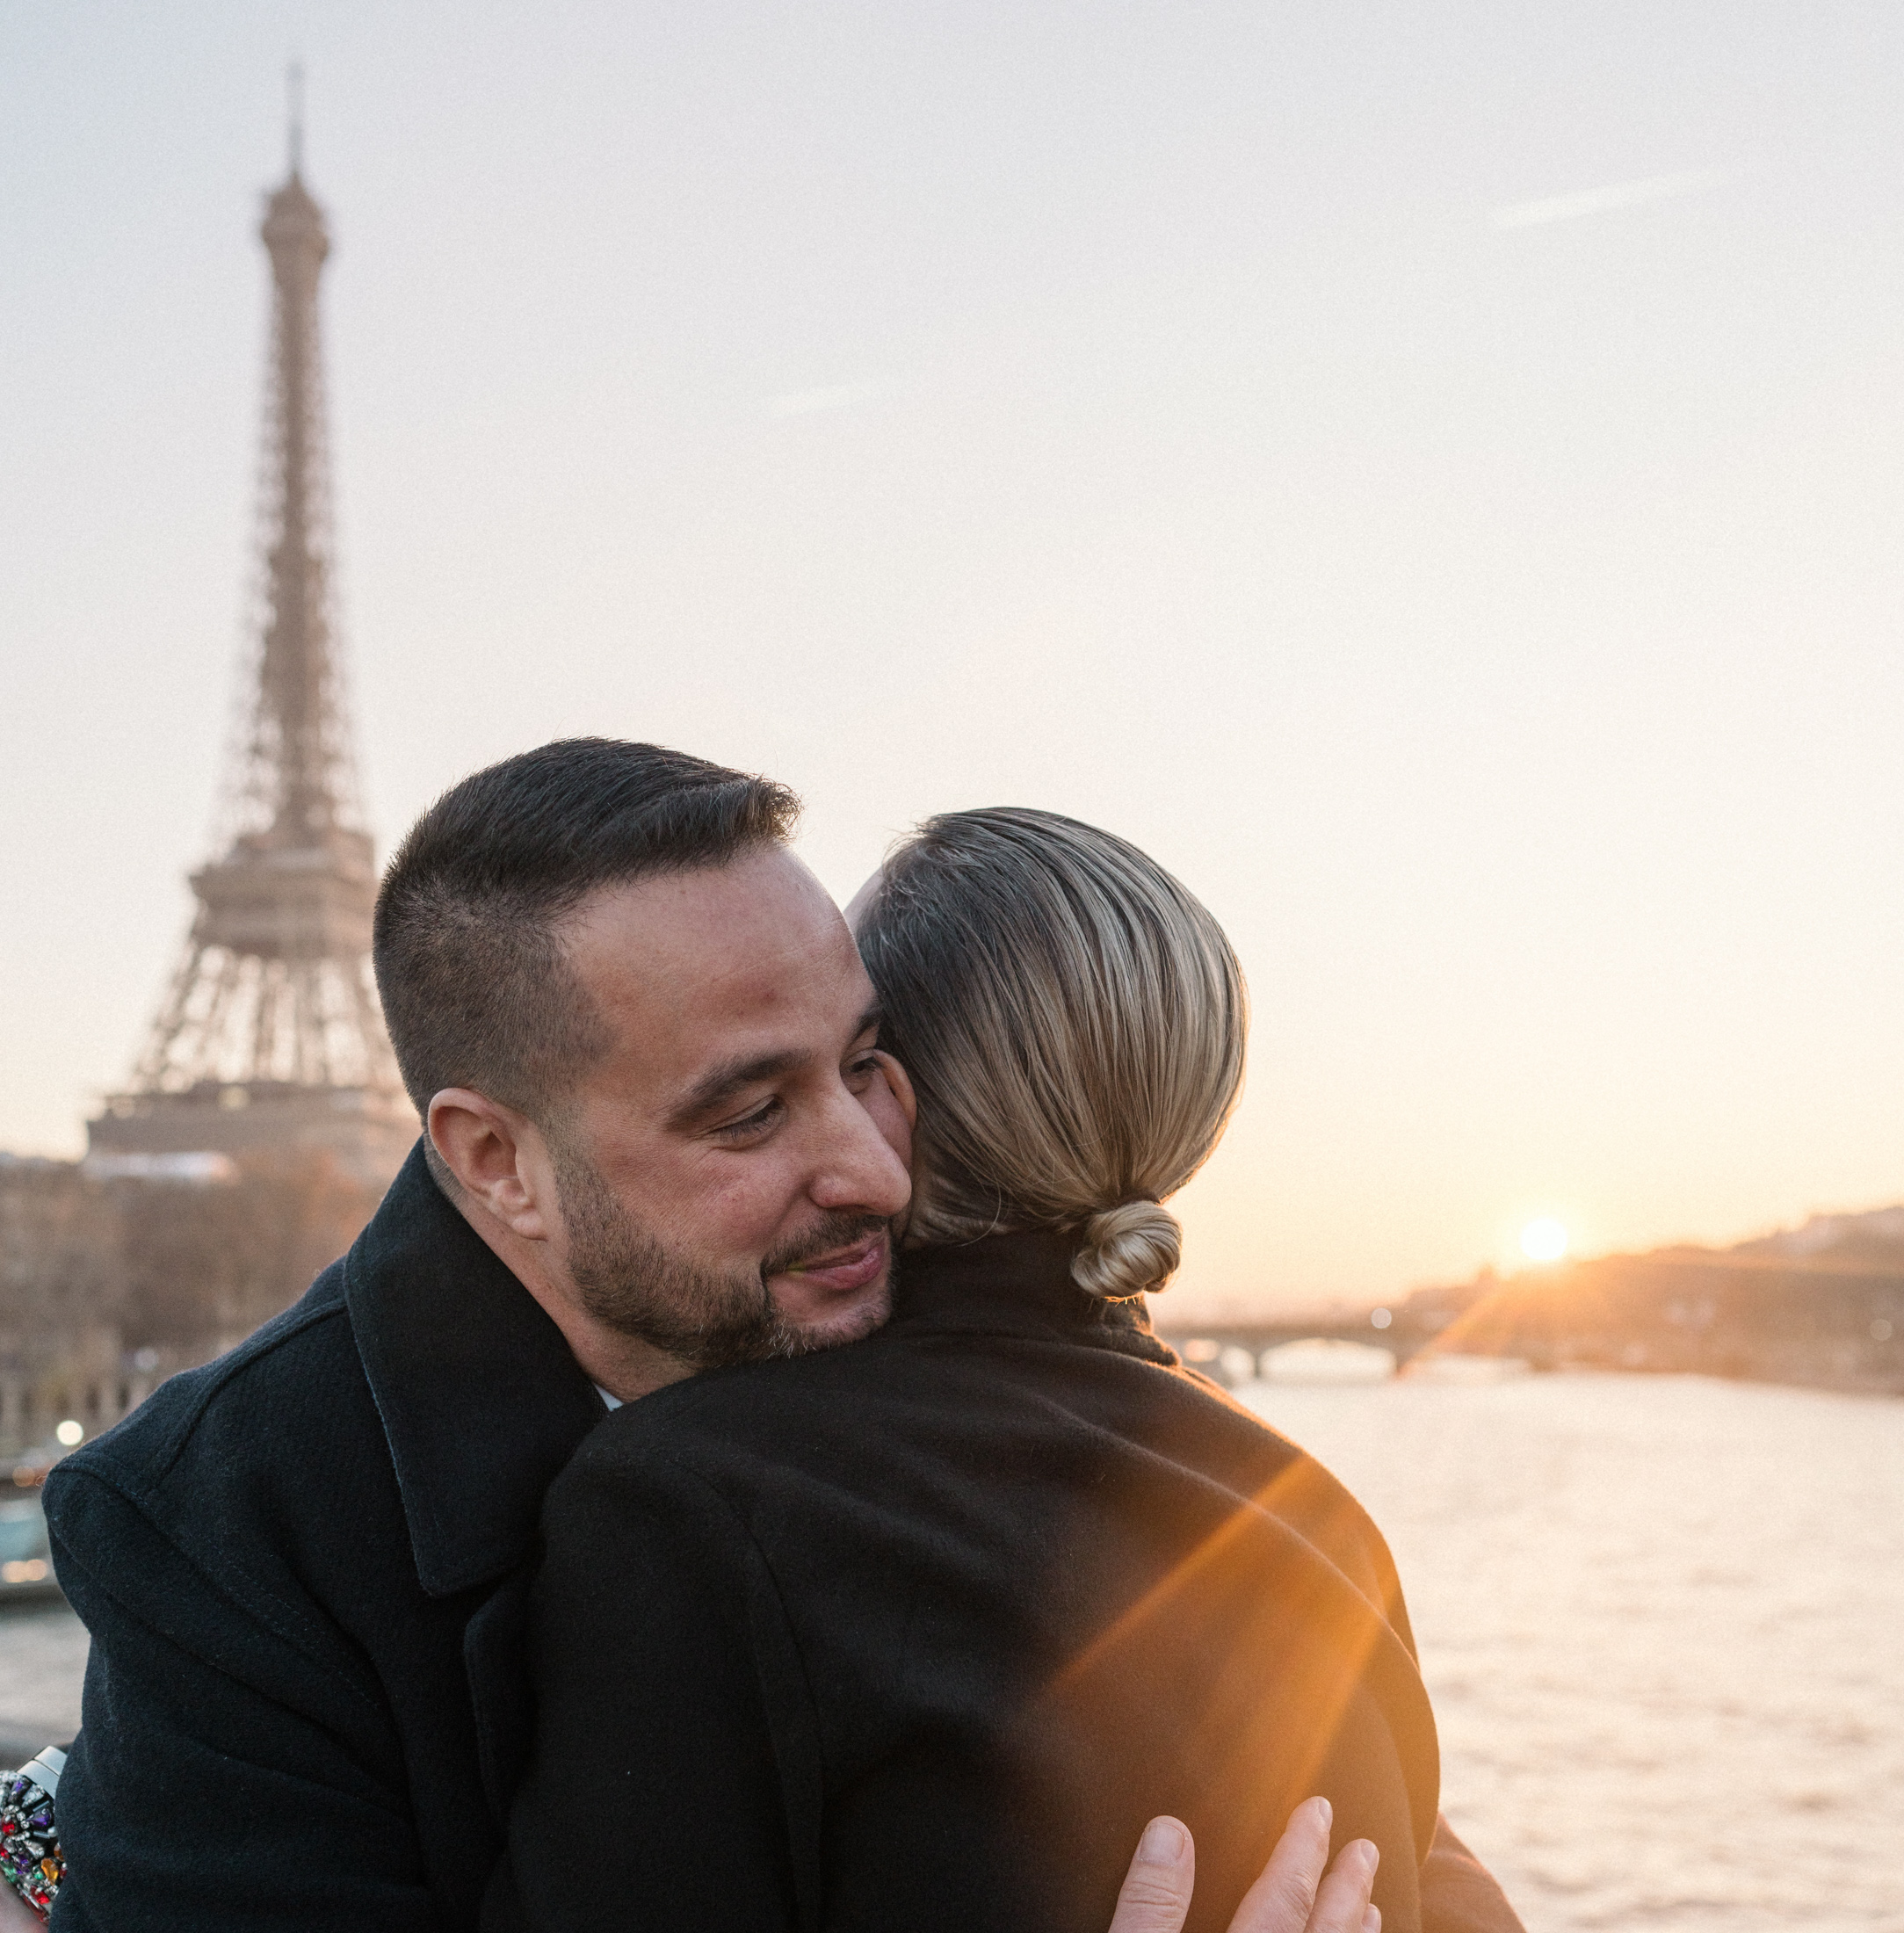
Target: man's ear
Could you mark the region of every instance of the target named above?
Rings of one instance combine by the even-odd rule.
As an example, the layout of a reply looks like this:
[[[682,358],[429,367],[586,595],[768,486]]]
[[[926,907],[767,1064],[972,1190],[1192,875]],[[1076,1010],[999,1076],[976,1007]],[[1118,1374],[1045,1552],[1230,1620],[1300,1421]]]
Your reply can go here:
[[[427,1129],[432,1146],[468,1199],[525,1241],[547,1241],[554,1234],[555,1220],[543,1197],[552,1184],[552,1170],[540,1133],[526,1117],[471,1089],[452,1088],[433,1095],[428,1110]]]

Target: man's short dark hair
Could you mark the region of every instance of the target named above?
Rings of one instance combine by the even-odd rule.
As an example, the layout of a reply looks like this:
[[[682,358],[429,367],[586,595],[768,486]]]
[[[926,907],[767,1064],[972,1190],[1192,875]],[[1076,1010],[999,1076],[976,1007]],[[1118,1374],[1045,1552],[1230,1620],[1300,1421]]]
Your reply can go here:
[[[566,955],[557,928],[593,891],[649,876],[724,865],[750,850],[786,841],[800,811],[797,797],[780,785],[651,744],[588,737],[552,742],[469,776],[447,792],[417,820],[387,870],[376,905],[373,959],[387,1024],[405,1085],[420,1114],[444,1088],[468,1087],[533,1118],[539,1118],[606,1045],[601,1023]]]

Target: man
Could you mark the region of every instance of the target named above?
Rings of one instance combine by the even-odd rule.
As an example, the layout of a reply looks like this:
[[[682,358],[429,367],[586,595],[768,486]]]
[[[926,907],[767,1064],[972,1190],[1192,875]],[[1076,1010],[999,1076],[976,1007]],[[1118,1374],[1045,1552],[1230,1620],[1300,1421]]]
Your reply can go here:
[[[81,1732],[57,1795],[69,1877],[54,1909],[54,1931],[344,1928],[403,1933],[473,1927],[531,1727],[521,1638],[542,1492],[605,1409],[706,1366],[850,1340],[884,1318],[892,1219],[907,1202],[909,1093],[879,1046],[870,988],[837,909],[785,848],[796,803],[781,787],[650,746],[578,740],[545,747],[466,779],[423,816],[392,863],[378,902],[375,965],[394,1047],[428,1131],[361,1238],[293,1308],[221,1361],[171,1380],[131,1418],[58,1466],[46,1494],[60,1581],[94,1636]]]
[[[906,1116],[878,1056],[870,989],[837,910],[785,848],[795,801],[778,786],[655,748],[589,740],[547,747],[465,780],[422,818],[393,862],[378,903],[375,962],[394,1047],[429,1132],[358,1242],[296,1306],[221,1362],[174,1379],[126,1423],[66,1460],[47,1494],[59,1576],[94,1637],[83,1720],[57,1797],[69,1872],[54,1924],[65,1928],[436,1928],[473,1925],[529,1720],[518,1641],[543,1489],[605,1408],[708,1364],[863,1334],[885,1311],[889,1220],[908,1199]]]

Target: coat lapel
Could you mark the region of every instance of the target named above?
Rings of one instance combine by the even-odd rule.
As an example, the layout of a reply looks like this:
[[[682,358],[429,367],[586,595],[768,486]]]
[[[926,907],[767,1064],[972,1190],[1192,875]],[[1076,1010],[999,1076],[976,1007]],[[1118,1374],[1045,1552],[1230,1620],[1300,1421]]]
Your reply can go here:
[[[539,1546],[539,1511],[547,1486],[605,1410],[555,1326],[449,1202],[429,1173],[420,1141],[345,1262],[345,1294],[355,1339],[392,1455],[420,1583],[433,1596],[474,1594],[463,1644],[484,1794],[500,1824],[532,1735],[533,1704],[525,1657],[526,1618]]]
[[[432,1596],[449,1596],[495,1580],[532,1558],[542,1499],[550,1482],[605,1410],[554,1324],[444,1196],[426,1168],[420,1141],[345,1262],[345,1294],[355,1338],[392,1454],[420,1581]]]

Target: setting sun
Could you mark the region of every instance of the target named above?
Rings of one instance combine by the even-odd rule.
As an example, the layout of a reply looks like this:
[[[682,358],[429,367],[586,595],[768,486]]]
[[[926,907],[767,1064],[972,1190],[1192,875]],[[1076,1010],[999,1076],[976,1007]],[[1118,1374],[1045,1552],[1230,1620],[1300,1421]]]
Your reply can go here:
[[[1567,1249],[1569,1239],[1567,1228],[1557,1220],[1551,1217],[1541,1217],[1530,1221],[1521,1231],[1519,1242],[1522,1251],[1531,1260],[1540,1263],[1552,1263],[1560,1259]]]

